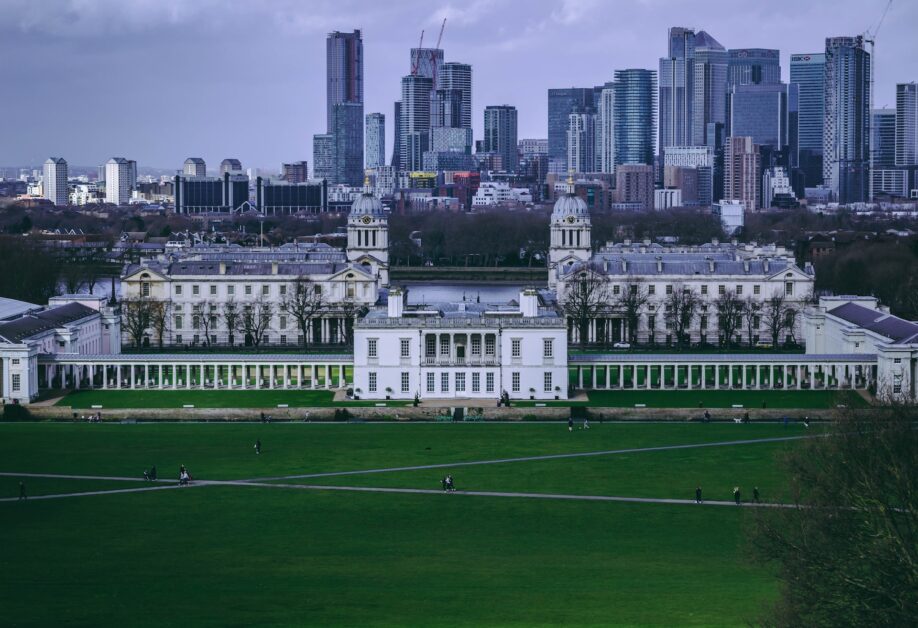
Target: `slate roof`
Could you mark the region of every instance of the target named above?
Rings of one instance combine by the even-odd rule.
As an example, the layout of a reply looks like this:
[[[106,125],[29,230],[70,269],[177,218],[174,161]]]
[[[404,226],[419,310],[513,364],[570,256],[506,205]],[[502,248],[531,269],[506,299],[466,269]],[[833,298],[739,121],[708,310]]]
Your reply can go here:
[[[41,306],[34,304],[14,299],[4,297],[0,297],[0,320],[11,319],[20,316],[26,312],[41,309]]]
[[[0,324],[0,340],[11,343],[19,343],[39,333],[57,328],[76,321],[96,313],[94,309],[78,303],[70,303],[62,306],[27,315],[13,321]]]
[[[598,253],[593,256],[591,264],[596,271],[609,276],[662,276],[673,275],[686,277],[699,276],[748,276],[769,277],[775,274],[791,270],[802,273],[808,274],[795,265],[782,258],[768,259],[768,270],[765,269],[765,259],[737,260],[732,256],[727,254],[671,253],[660,255],[658,260],[656,255],[635,253],[619,254]],[[585,269],[585,262],[567,268],[565,274]],[[623,268],[623,260],[626,264],[627,269]],[[710,267],[713,261],[713,273]]]
[[[864,307],[855,303],[846,303],[828,311],[828,313],[867,330],[880,334],[898,344],[918,343],[918,323],[909,321],[883,312]]]

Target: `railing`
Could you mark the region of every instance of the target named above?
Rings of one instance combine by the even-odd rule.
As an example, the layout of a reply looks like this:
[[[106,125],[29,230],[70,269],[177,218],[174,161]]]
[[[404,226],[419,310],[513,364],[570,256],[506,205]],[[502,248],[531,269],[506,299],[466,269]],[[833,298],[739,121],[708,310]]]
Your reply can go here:
[[[469,357],[457,357],[442,356],[438,357],[426,357],[422,358],[422,365],[427,366],[499,366],[499,360],[497,356]]]

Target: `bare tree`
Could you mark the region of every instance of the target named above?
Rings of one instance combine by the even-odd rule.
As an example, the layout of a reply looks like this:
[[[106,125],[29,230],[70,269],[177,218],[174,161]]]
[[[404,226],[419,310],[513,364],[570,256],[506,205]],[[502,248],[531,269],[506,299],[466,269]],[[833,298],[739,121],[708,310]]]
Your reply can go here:
[[[251,340],[252,345],[256,348],[260,346],[269,327],[274,313],[272,304],[260,295],[253,303],[244,305],[239,316],[239,329],[247,338]]]
[[[918,413],[914,406],[887,409],[882,417],[849,411],[827,430],[826,438],[807,439],[785,453],[782,476],[790,483],[787,497],[796,508],[759,508],[751,520],[751,546],[762,561],[776,566],[781,585],[779,600],[760,624],[779,626],[825,626],[836,625],[893,627],[915,625],[918,614],[918,474],[914,473],[918,459]]]
[[[199,328],[203,332],[204,340],[203,345],[209,345],[211,340],[211,332],[215,331],[218,327],[221,316],[221,314],[214,303],[208,300],[204,300],[194,306],[193,314],[198,324],[195,328]]]
[[[715,306],[717,310],[719,327],[723,335],[723,344],[730,347],[734,341],[735,332],[742,327],[743,301],[739,298],[733,290],[728,289],[715,300]]]
[[[326,305],[320,285],[316,284],[304,275],[299,275],[288,288],[282,300],[280,308],[292,316],[296,321],[303,339],[303,347],[309,343],[309,332],[312,320],[325,311]]]
[[[167,301],[155,301],[150,303],[150,326],[153,330],[156,336],[158,345],[161,349],[163,347],[165,334],[168,330],[169,317],[171,312],[171,302]]]
[[[758,329],[761,319],[761,313],[764,305],[757,299],[750,295],[745,300],[743,306],[742,316],[745,323],[748,339],[748,343],[751,348],[754,344],[754,331]]]
[[[239,329],[240,311],[234,299],[230,298],[223,303],[222,316],[227,332],[229,345],[234,345],[234,333]]]
[[[85,273],[83,267],[73,263],[65,263],[62,268],[61,273],[61,279],[64,289],[67,294],[78,294],[85,281]]]
[[[341,314],[344,326],[342,333],[345,344],[350,345],[353,343],[353,324],[355,319],[362,314],[366,312],[367,308],[357,303],[352,299],[348,298],[335,306],[337,311]]]
[[[780,335],[785,328],[787,320],[786,314],[787,308],[785,297],[780,289],[774,292],[773,295],[766,300],[763,308],[765,325],[770,335],[772,344],[775,348],[778,346]]]
[[[698,296],[692,289],[681,284],[674,284],[670,294],[666,296],[664,317],[670,325],[675,335],[677,346],[683,347],[687,339],[687,330],[691,328],[691,323],[700,304],[700,300]]]
[[[629,276],[625,284],[622,289],[618,304],[624,313],[625,320],[629,331],[629,342],[634,345],[637,341],[638,329],[641,315],[648,300],[648,295],[643,278]]]
[[[562,308],[567,317],[572,320],[578,332],[580,347],[586,346],[590,322],[596,318],[602,312],[607,310],[611,306],[610,289],[606,276],[592,266],[588,266],[582,270],[578,271],[569,278],[565,286],[561,301]]]
[[[152,319],[153,300],[145,297],[129,297],[121,300],[120,304],[122,320],[122,327],[128,334],[132,341],[133,347],[139,347],[143,344],[143,339],[147,331],[151,327]]]

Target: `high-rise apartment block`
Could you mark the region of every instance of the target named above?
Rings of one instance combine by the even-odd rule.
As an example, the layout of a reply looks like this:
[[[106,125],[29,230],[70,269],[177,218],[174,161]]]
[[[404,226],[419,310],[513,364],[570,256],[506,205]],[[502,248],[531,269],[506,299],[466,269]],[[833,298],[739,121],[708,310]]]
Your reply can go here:
[[[569,171],[580,173],[595,172],[596,138],[595,122],[596,116],[591,109],[584,111],[576,110],[569,115],[568,134],[567,138],[568,152],[567,162]]]
[[[105,163],[105,199],[106,203],[121,205],[127,204],[130,200],[133,188],[136,183],[136,162],[122,157],[114,157]]]
[[[759,147],[755,145],[752,137],[727,137],[724,149],[724,165],[725,169],[724,184],[724,200],[741,202],[747,212],[755,211],[760,205],[759,187],[761,179],[761,161]]]
[[[560,173],[566,173],[568,169],[567,158],[568,154],[567,135],[569,124],[569,116],[576,109],[583,110],[594,107],[594,88],[572,88],[548,89],[548,144],[549,172]]]
[[[918,83],[897,83],[896,91],[895,165],[901,167],[918,166]]]
[[[241,173],[243,170],[242,165],[240,160],[235,158],[229,158],[222,160],[220,167],[220,176],[229,173]]]
[[[728,53],[720,43],[705,31],[701,31],[695,36],[694,61],[692,75],[692,120],[691,145],[702,145],[706,143],[709,125],[713,123],[725,123],[725,100],[728,65]]]
[[[799,164],[806,188],[823,184],[824,121],[825,115],[825,53],[813,53],[811,54],[792,54],[790,58],[790,84],[797,84],[799,95],[798,133]]]
[[[736,85],[750,85],[781,83],[780,51],[776,49],[766,49],[752,48],[750,49],[731,49],[728,53],[728,62],[727,85],[728,89]]]
[[[56,206],[66,206],[69,202],[68,171],[68,165],[65,159],[57,157],[51,157],[44,162],[43,167],[42,189],[44,198],[48,199]]]
[[[695,45],[696,34],[692,28],[673,27],[668,30],[668,55],[659,60],[659,150],[669,146],[683,146],[692,144],[693,121],[694,69]]]
[[[412,171],[420,171],[423,167],[423,153],[429,150],[430,134],[430,117],[432,78],[416,74],[411,74],[402,78],[401,84],[402,90],[402,96],[400,110],[400,164],[401,170]]]
[[[299,162],[285,163],[282,164],[281,179],[291,184],[304,183],[308,180],[308,165],[307,161],[297,161]]]
[[[367,169],[375,169],[382,165],[385,165],[385,116],[381,113],[371,113],[366,115],[365,142],[366,140],[365,157],[366,160],[365,165]]]
[[[182,174],[187,177],[206,177],[206,165],[204,160],[199,157],[189,157],[184,162]]]
[[[351,33],[331,32],[327,38],[327,134],[332,135],[331,150],[332,167],[326,172],[329,182],[337,184],[359,185],[363,178],[364,119],[363,108],[363,46],[361,31],[357,29]],[[318,175],[320,158],[316,151],[316,141],[314,137],[314,166]],[[325,140],[319,140],[319,148],[324,151],[329,147]]]
[[[484,152],[493,152],[500,155],[504,172],[515,172],[518,165],[518,158],[517,135],[518,131],[517,112],[515,107],[508,105],[487,106],[484,111]]]
[[[654,161],[654,139],[656,135],[656,107],[657,87],[655,71],[642,69],[615,70],[614,77],[615,92],[614,113],[615,164],[641,164],[652,165]]]
[[[823,177],[840,204],[868,201],[870,98],[870,56],[865,47],[863,36],[827,38],[825,56],[825,109],[823,161]]]

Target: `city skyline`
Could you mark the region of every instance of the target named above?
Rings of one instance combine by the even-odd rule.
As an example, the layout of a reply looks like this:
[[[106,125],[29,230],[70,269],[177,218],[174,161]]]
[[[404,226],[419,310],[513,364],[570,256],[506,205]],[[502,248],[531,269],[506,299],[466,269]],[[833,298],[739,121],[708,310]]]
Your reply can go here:
[[[419,2],[383,10],[367,2],[312,3],[307,7],[284,0],[257,5],[242,2],[226,4],[205,2],[117,3],[106,0],[36,4],[7,0],[0,4],[0,48],[12,61],[12,88],[4,97],[0,166],[39,166],[51,155],[60,155],[76,168],[104,163],[113,155],[124,154],[142,166],[180,170],[188,155],[200,155],[213,165],[229,155],[238,156],[246,166],[278,169],[281,163],[312,158],[312,136],[326,131],[325,46],[328,32],[361,29],[364,37],[364,112],[389,114],[400,95],[400,78],[409,72],[410,49],[417,46],[421,28],[425,29],[425,46],[432,46],[442,17],[448,18],[442,45],[446,60],[473,65],[473,106],[471,117],[476,139],[483,139],[483,108],[508,103],[519,110],[519,137],[547,138],[547,89],[599,85],[611,80],[616,69],[655,69],[666,50],[667,29],[677,25],[707,31],[726,48],[776,48],[781,50],[782,79],[788,81],[790,54],[822,52],[826,37],[857,35],[876,25],[886,2],[773,3],[764,8],[748,2],[713,2],[698,8],[671,2],[644,2],[618,8],[591,1],[530,4],[522,17],[517,2],[474,2],[460,9],[454,3],[419,11]],[[909,63],[918,50],[907,29],[918,17],[918,5],[893,4],[877,40],[874,107],[895,106],[895,84],[917,79]],[[94,81],[99,71],[124,77],[123,84]],[[245,54],[233,51],[245,31]],[[746,34],[748,21],[757,23],[756,36]],[[386,135],[396,137],[388,114]],[[61,94],[78,94],[62,101]]]

